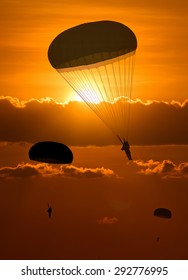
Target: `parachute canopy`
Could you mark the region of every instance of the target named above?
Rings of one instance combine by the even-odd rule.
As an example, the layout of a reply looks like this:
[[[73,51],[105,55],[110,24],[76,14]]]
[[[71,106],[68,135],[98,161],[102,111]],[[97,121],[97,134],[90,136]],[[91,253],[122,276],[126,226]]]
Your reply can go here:
[[[137,46],[137,41],[135,36],[133,32],[126,26],[120,23],[112,21],[98,21],[83,24],[73,27],[63,32],[56,37],[52,42],[49,48],[48,53],[48,57],[50,62],[53,67],[57,69],[62,68],[72,67],[91,64],[106,60],[111,59],[130,52],[136,50]]]
[[[89,106],[113,133],[120,139],[126,138],[128,141],[128,131],[130,115],[130,108],[132,88],[132,82],[134,66],[134,61],[137,44],[136,36],[130,28],[121,23],[112,21],[96,21],[82,24],[71,28],[60,33],[51,43],[48,50],[48,58],[51,64],[61,75],[65,80],[74,90]]]
[[[39,142],[35,144],[30,148],[29,153],[29,158],[36,161],[48,163],[64,164],[68,164],[72,162],[73,158],[73,156],[72,152],[69,147],[61,143],[54,142],[50,141],[46,141],[42,142]]]
[[[172,214],[170,210],[165,208],[157,208],[156,210],[155,208],[154,215],[155,216],[160,218],[164,218],[169,219],[172,217]]]

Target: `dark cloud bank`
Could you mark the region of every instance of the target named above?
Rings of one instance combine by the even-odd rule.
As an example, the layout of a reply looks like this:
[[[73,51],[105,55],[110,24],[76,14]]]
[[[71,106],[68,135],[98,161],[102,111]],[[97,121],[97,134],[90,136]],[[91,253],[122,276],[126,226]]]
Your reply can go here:
[[[67,104],[57,104],[54,100],[50,99],[37,100],[33,99],[26,102],[21,102],[10,97],[0,97],[0,126],[1,128],[0,141],[4,141],[17,142],[24,141],[33,143],[38,141],[49,140],[64,142],[69,145],[76,145],[80,146],[91,145],[110,145],[119,144],[116,138],[111,132],[93,112],[87,105],[81,102],[70,102]],[[188,118],[188,99],[182,104],[176,102],[168,103],[155,101],[144,103],[138,100],[131,105],[131,118],[130,139],[131,145],[152,145],[175,144],[188,144],[187,122]]]

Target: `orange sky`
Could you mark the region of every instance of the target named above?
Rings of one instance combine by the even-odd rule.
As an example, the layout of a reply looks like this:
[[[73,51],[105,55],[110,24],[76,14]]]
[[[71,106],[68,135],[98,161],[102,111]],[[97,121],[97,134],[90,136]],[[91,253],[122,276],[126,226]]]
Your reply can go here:
[[[0,79],[1,88],[0,99],[0,195],[1,199],[0,208],[1,229],[0,234],[0,259],[188,259],[188,227],[186,221],[188,213],[187,199],[188,161],[188,137],[187,130],[188,108],[187,81],[188,71],[187,35],[188,25],[188,1],[160,0],[156,1],[146,0],[94,0],[1,0],[0,5],[0,24],[1,28],[0,53],[1,72]],[[133,89],[133,97],[134,101],[131,105],[130,140],[133,162],[128,161],[117,140],[111,132],[84,102],[66,102],[77,97],[59,74],[53,69],[48,60],[47,55],[49,44],[60,32],[77,24],[104,19],[118,21],[130,27],[137,36],[138,44]],[[74,155],[73,163],[67,166],[40,164],[29,160],[28,151],[33,143],[46,140],[62,142],[71,147]],[[172,210],[173,216],[171,220],[154,219],[153,212],[156,207],[166,207]],[[53,215],[51,221],[47,215],[47,202],[53,206]],[[161,242],[156,242],[158,235]]]
[[[184,101],[187,97],[187,66],[188,62],[187,47],[187,27],[188,21],[187,17],[188,7],[187,1],[165,1],[160,0],[155,3],[146,0],[142,1],[134,0],[127,3],[127,1],[75,1],[61,1],[57,0],[51,1],[28,1],[18,0],[16,1],[4,0],[1,3],[1,35],[2,37],[0,45],[1,49],[0,55],[1,63],[1,95],[17,97],[22,100],[27,100],[31,98],[37,98],[49,96],[59,101],[63,101],[75,97],[74,93],[58,74],[52,68],[47,59],[47,51],[49,45],[56,35],[68,28],[81,23],[98,20],[106,19],[119,21],[130,27],[136,34],[138,41],[138,46],[133,91],[133,98],[139,97],[143,100],[151,99],[162,100],[175,100]]]

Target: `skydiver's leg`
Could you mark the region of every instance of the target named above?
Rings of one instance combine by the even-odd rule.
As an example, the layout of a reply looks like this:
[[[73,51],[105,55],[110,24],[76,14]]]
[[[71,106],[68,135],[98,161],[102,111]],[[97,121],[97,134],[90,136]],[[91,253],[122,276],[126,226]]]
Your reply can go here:
[[[126,154],[129,160],[132,160],[132,158],[130,150],[128,150],[130,149],[126,150]]]

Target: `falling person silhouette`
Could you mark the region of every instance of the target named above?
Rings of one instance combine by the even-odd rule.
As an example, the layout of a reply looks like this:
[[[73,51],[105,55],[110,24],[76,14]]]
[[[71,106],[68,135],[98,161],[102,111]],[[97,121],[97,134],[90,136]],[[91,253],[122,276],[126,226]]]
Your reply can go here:
[[[132,160],[132,158],[130,150],[130,146],[128,142],[128,140],[127,142],[124,138],[124,141],[121,141],[123,145],[121,149],[123,151],[124,150],[129,160]]]
[[[48,210],[47,210],[49,218],[51,218],[52,212],[52,208],[48,203]]]

